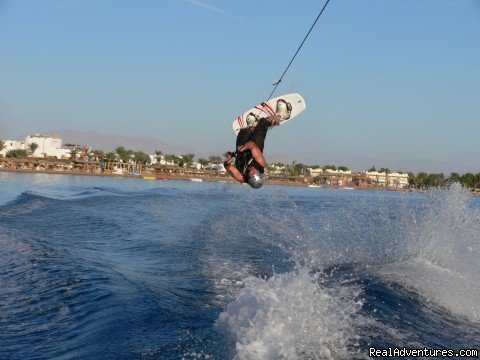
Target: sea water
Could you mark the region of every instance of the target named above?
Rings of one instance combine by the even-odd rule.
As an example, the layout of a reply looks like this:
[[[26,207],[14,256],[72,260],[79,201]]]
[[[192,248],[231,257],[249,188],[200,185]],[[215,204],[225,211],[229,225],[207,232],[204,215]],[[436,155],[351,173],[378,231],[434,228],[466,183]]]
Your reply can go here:
[[[403,193],[268,186],[256,191],[240,185],[35,174],[0,173],[0,359],[367,359],[370,348],[480,349],[480,199],[472,197],[459,186],[427,193]]]

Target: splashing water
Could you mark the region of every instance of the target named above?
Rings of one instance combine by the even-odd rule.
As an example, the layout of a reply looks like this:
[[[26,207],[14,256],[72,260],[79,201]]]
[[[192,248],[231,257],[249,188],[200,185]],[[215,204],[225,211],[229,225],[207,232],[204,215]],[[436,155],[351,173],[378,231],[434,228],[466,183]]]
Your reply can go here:
[[[229,304],[225,312],[220,315],[218,325],[227,327],[237,338],[236,348],[238,359],[271,359],[318,358],[327,359],[352,357],[351,349],[357,345],[358,335],[353,331],[355,323],[359,321],[358,311],[362,304],[358,297],[361,291],[356,287],[338,287],[334,289],[323,288],[320,284],[319,274],[311,274],[305,267],[289,273],[276,275],[267,280],[251,277],[245,280],[245,286],[235,301]]]
[[[403,262],[392,264],[383,269],[394,276],[405,285],[414,289],[424,296],[456,314],[467,317],[471,321],[480,322],[480,261],[480,211],[471,204],[471,196],[456,183],[449,191],[441,190],[431,193],[428,199],[427,209],[422,219],[417,221],[409,231],[410,237],[406,239],[410,247],[411,258]]]
[[[0,293],[0,358],[48,359],[101,357],[107,359],[127,358],[198,359],[367,359],[369,346],[480,348],[479,293],[479,234],[480,202],[459,187],[423,194],[274,187],[253,191],[242,187],[180,182],[151,182],[105,179],[0,174],[0,244],[4,251],[0,253],[0,282],[4,291]]]
[[[371,276],[392,284],[397,283],[455,314],[463,316],[474,322],[479,320],[480,273],[479,252],[480,217],[477,209],[470,205],[471,196],[457,185],[448,190],[439,190],[426,197],[420,195],[412,199],[401,195],[363,196],[348,200],[345,207],[336,199],[336,216],[322,214],[330,204],[322,204],[316,209],[308,209],[313,222],[307,222],[295,205],[288,218],[276,224],[274,231],[290,235],[294,243],[289,245],[291,256],[297,265],[294,270],[267,278],[247,277],[243,288],[218,319],[217,326],[228,329],[235,342],[238,359],[329,359],[366,357],[365,347],[367,343],[383,342],[392,345],[407,344],[420,346],[426,342],[417,340],[397,324],[376,316],[377,306],[364,307],[366,301],[376,302],[376,298],[366,299],[365,290],[372,291],[364,280]],[[417,296],[395,287],[391,296]],[[397,319],[396,309],[388,309],[392,314]],[[405,318],[416,316],[407,312]],[[386,333],[390,340],[383,339]]]

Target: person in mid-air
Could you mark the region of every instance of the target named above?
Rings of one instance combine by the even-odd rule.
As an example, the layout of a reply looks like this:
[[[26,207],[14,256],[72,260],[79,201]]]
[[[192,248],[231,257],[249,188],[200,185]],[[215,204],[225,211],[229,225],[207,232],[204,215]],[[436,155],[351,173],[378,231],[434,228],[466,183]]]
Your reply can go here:
[[[257,189],[261,187],[265,181],[264,170],[266,166],[266,161],[263,152],[266,135],[269,127],[275,126],[279,125],[281,121],[289,118],[291,111],[291,104],[281,99],[277,101],[276,114],[266,118],[260,118],[251,112],[246,119],[248,127],[241,129],[237,135],[235,152],[229,152],[229,157],[224,163],[225,168],[235,179],[241,183],[248,183],[252,188]],[[235,162],[232,161],[235,157]]]

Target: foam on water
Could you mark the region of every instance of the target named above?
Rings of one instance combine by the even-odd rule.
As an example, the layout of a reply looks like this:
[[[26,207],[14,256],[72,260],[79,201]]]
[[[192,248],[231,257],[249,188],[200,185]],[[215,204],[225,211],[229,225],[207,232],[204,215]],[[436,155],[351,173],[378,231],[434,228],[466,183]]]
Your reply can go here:
[[[323,268],[337,264],[354,263],[359,265],[363,263],[370,264],[370,271],[414,290],[426,299],[446,308],[454,314],[463,316],[474,322],[480,322],[480,256],[480,210],[478,199],[473,199],[470,193],[457,184],[453,184],[449,189],[431,191],[424,197],[414,197],[395,194],[387,194],[373,197],[363,196],[347,203],[348,207],[338,206],[337,216],[323,218],[320,210],[316,215],[320,224],[313,233],[307,229],[301,229],[306,252],[300,253],[299,259],[309,266]]]
[[[408,286],[413,288],[422,295],[444,307],[456,314],[461,315],[475,322],[480,322],[480,254],[480,210],[470,205],[471,196],[458,185],[453,185],[451,189],[434,192],[429,196],[425,217],[409,225],[408,238],[404,240],[409,244],[412,257],[402,262],[387,265],[383,270],[388,272],[388,275]]]
[[[358,312],[362,305],[359,296],[361,292],[357,286],[341,286],[333,288],[322,287],[318,274],[312,274],[304,267],[291,272],[275,275],[267,280],[255,277],[245,278],[245,286],[237,297],[218,318],[218,326],[225,326],[234,336],[236,340],[237,359],[294,359],[298,358],[321,359],[350,358],[356,354],[359,337],[355,329],[362,321]]]
[[[295,203],[282,191],[271,190],[266,198],[251,192],[246,194],[247,202],[243,197],[241,211],[249,216],[233,216],[216,221],[210,230],[210,239],[224,238],[224,247],[235,249],[236,264],[224,258],[224,252],[218,249],[218,244],[212,247],[208,261],[216,266],[210,266],[217,290],[222,294],[227,294],[229,302],[217,321],[217,327],[224,329],[231,335],[235,344],[237,359],[318,359],[363,358],[364,354],[360,350],[360,339],[370,336],[364,333],[365,328],[377,329],[381,326],[374,320],[360,314],[363,304],[361,287],[352,282],[326,284],[328,275],[321,271],[322,258],[321,251],[329,246],[319,246],[323,238],[316,227],[299,210]],[[278,253],[276,258],[290,257],[290,266],[286,262],[282,273],[274,273],[267,278],[261,275],[251,276],[256,273],[265,274],[270,272],[248,255],[249,246],[254,250],[262,248],[269,252],[275,247]],[[265,202],[268,212],[258,210],[260,201]],[[243,265],[238,259],[251,260]],[[396,333],[387,327],[383,331]],[[325,252],[323,258],[331,259]],[[241,232],[230,230],[240,228]],[[237,276],[247,274],[243,279]]]
[[[297,265],[295,269],[268,277],[252,276],[243,279],[244,287],[231,293],[236,295],[219,317],[217,326],[227,329],[235,341],[238,359],[309,359],[362,358],[366,355],[365,347],[367,343],[377,343],[386,333],[389,344],[415,344],[415,334],[407,334],[395,325],[377,321],[376,314],[363,311],[363,286],[354,280],[356,276],[364,277],[373,274],[384,280],[385,284],[394,282],[413,290],[430,303],[444,307],[454,314],[461,315],[472,321],[479,321],[480,274],[479,249],[480,232],[479,211],[468,204],[471,198],[467,192],[456,185],[449,190],[433,192],[427,197],[387,193],[383,195],[367,193],[349,195],[357,198],[346,201],[344,207],[340,198],[331,204],[320,204],[319,209],[310,209],[310,221],[293,204],[274,191],[269,198],[271,213],[255,213],[253,208],[249,213],[255,221],[254,232],[245,227],[245,233],[254,241],[277,246],[284,252],[290,252],[290,257]],[[324,269],[335,269],[350,264],[351,271],[333,274],[331,280]],[[338,206],[336,216],[332,217],[332,210],[326,218],[323,213],[326,206]],[[251,203],[258,202],[252,198]]]

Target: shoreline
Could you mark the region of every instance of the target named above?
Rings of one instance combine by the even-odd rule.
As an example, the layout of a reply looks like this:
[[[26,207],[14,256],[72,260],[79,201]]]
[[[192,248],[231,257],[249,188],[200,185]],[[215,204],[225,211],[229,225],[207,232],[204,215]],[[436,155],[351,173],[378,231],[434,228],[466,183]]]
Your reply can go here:
[[[39,170],[31,169],[13,169],[0,167],[0,172],[10,173],[31,174],[42,174],[53,175],[76,176],[103,177],[133,179],[147,181],[175,180],[197,182],[219,182],[231,184],[240,184],[232,178],[224,175],[218,176],[214,176],[202,174],[181,175],[169,174],[156,175],[149,173],[145,173],[138,175],[90,172],[70,171]],[[369,190],[380,191],[403,192],[417,192],[424,193],[431,189],[416,189],[412,188],[402,189],[393,189],[382,187],[377,187],[343,186],[345,187],[324,185],[320,186],[311,186],[312,184],[305,182],[304,178],[300,181],[284,181],[270,178],[266,178],[266,184],[271,185],[306,187],[321,189],[344,190]],[[470,191],[469,192],[476,197],[480,196],[480,192]],[[199,181],[194,179],[202,180]]]
[[[199,174],[185,175],[178,175],[170,174],[154,175],[150,173],[146,173],[139,175],[122,174],[89,172],[67,171],[40,170],[30,169],[16,169],[0,168],[0,172],[16,173],[37,174],[62,175],[77,176],[103,177],[118,178],[124,178],[148,181],[177,180],[188,181],[192,181],[192,179],[200,179],[206,182],[222,182],[226,183],[237,184],[238,182],[228,176],[217,176],[213,177],[208,175]],[[267,178],[266,183],[277,185],[300,186],[308,187],[308,184],[300,182],[285,182],[268,179]],[[147,180],[143,178],[147,176]]]
[[[194,182],[196,181],[191,179],[201,179],[201,182],[222,182],[232,184],[240,184],[232,178],[226,175],[220,176],[211,176],[203,174],[180,175],[170,174],[155,175],[150,173],[146,173],[139,175],[120,174],[110,173],[87,172],[71,171],[38,170],[32,169],[20,169],[0,168],[0,172],[31,174],[38,174],[80,176],[121,178],[134,179],[148,181],[177,180]],[[388,191],[403,192],[407,192],[412,190],[406,189],[398,190],[379,187],[352,187],[348,186],[344,187],[326,186],[325,185],[312,187],[310,183],[306,183],[303,178],[302,181],[284,181],[276,179],[268,178],[266,180],[266,184],[273,185],[289,186],[308,187],[322,189],[332,189],[343,190],[343,189]],[[147,176],[147,180],[143,178]]]

